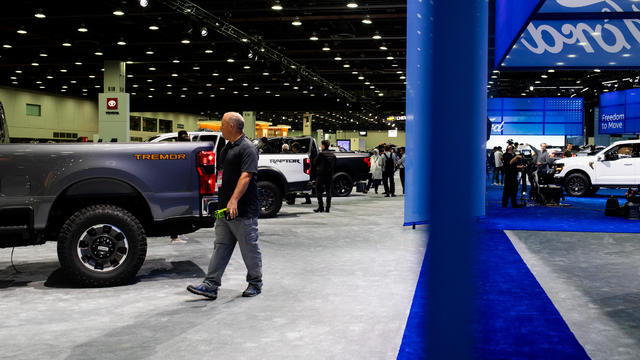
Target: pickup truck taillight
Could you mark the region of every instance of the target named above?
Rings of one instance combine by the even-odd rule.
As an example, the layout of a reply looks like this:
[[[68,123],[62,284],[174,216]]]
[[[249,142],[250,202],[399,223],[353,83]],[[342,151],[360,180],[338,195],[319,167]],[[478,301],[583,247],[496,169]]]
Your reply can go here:
[[[311,167],[311,160],[309,158],[305,158],[304,161],[304,173],[308,175],[310,175]]]
[[[197,154],[197,167],[199,175],[199,184],[200,194],[204,195],[207,194],[215,194],[216,190],[216,184],[217,176],[215,166],[215,153],[212,151],[202,151]]]
[[[371,167],[371,162],[370,157],[367,157],[363,159],[365,163],[366,163],[369,168]]]

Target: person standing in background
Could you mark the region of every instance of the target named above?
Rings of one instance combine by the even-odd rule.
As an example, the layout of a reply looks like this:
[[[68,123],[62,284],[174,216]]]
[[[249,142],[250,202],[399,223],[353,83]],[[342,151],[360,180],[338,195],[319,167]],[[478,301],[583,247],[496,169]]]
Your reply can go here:
[[[371,165],[370,170],[370,177],[367,186],[367,190],[368,192],[372,185],[374,186],[375,194],[378,194],[378,188],[381,182],[382,178],[382,167],[381,158],[379,154],[379,150],[376,148],[373,149],[373,154],[370,158]]]
[[[333,187],[333,177],[335,169],[336,158],[332,151],[329,150],[330,144],[328,140],[323,140],[321,143],[321,151],[317,156],[314,162],[313,170],[316,180],[316,191],[318,203],[318,208],[313,211],[315,212],[330,212]],[[326,208],[323,204],[322,194],[325,190],[327,194]]]
[[[399,151],[399,158],[396,163],[396,166],[399,171],[399,173],[403,194],[405,193],[405,148],[400,148]]]

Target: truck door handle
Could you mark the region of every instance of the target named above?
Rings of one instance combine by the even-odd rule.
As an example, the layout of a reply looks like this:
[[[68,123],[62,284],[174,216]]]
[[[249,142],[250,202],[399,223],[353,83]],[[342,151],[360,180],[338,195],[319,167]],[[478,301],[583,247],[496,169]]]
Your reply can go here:
[[[634,164],[628,163],[623,164],[626,166],[631,166]]]

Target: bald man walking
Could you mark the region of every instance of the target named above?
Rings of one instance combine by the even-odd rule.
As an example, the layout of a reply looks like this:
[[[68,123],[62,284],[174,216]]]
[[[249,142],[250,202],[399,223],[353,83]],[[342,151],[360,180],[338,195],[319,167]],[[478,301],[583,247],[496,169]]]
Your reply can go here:
[[[262,268],[261,252],[258,245],[258,221],[259,209],[257,179],[258,163],[258,151],[252,143],[243,133],[244,120],[240,114],[231,112],[223,114],[221,129],[222,135],[228,142],[219,155],[223,171],[222,183],[219,193],[219,203],[221,208],[226,208],[231,220],[223,218],[217,220],[215,227],[215,236],[214,249],[206,276],[200,286],[188,285],[187,290],[192,293],[216,300],[222,276],[235,248],[236,243],[238,243],[247,271],[246,279],[249,284],[242,297],[252,297],[261,293],[262,283]]]

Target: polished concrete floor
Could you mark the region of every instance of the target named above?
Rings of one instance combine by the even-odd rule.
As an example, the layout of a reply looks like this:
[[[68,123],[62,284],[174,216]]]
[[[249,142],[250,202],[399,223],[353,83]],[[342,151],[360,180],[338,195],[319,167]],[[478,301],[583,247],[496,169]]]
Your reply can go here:
[[[0,359],[112,359],[175,358],[240,359],[395,359],[398,352],[426,245],[426,227],[403,228],[403,197],[387,198],[369,193],[335,200],[330,214],[313,214],[314,205],[284,205],[279,218],[261,220],[259,224],[264,266],[264,291],[259,297],[247,299],[240,296],[246,285],[244,265],[237,250],[229,265],[217,301],[207,301],[186,292],[185,285],[201,281],[212,250],[213,232],[209,228],[186,236],[187,244],[170,246],[168,238],[150,238],[147,259],[135,284],[116,288],[84,289],[73,286],[60,274],[54,242],[35,247],[16,248],[13,259],[18,272],[10,265],[11,249],[0,249]],[[592,359],[640,359],[640,241],[637,234],[624,234],[506,231],[512,243]]]
[[[0,357],[9,359],[130,359],[159,358],[178,359],[393,359],[397,355],[411,303],[426,245],[426,229],[403,228],[403,197],[387,198],[369,193],[334,200],[331,214],[315,214],[312,210],[316,205],[284,205],[280,217],[259,221],[260,241],[263,254],[264,288],[262,294],[254,298],[244,298],[240,296],[245,287],[245,270],[239,251],[235,252],[224,276],[218,299],[212,302],[185,292],[186,285],[199,282],[206,270],[213,243],[213,231],[209,229],[186,235],[187,244],[170,246],[168,238],[150,238],[147,259],[134,285],[99,289],[76,288],[60,274],[54,242],[35,247],[16,248],[13,258],[18,273],[10,265],[10,249],[0,249]]]

